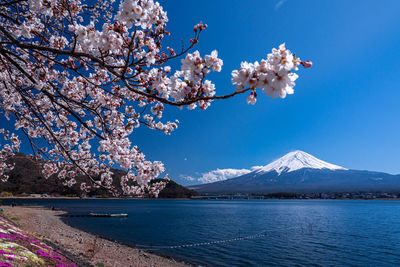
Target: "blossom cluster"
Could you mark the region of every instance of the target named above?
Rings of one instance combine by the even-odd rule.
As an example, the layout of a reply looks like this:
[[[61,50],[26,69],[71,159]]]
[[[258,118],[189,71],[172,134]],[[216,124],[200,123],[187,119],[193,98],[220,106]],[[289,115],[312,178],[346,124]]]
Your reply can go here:
[[[210,55],[206,55],[203,59],[200,55],[199,51],[187,54],[185,58],[182,61],[181,71],[177,71],[171,79],[170,96],[176,100],[174,101],[183,101],[201,96],[215,96],[215,85],[210,81],[204,79],[206,75],[212,71],[219,72],[222,70],[223,61],[218,58],[218,54],[215,49]],[[205,109],[210,105],[210,101],[200,100],[198,103],[201,109]],[[197,104],[192,102],[188,107],[190,109],[196,108]]]
[[[163,9],[158,2],[153,3],[153,0],[143,0],[139,1],[131,0],[127,0],[120,3],[119,11],[116,17],[117,20],[124,24],[130,29],[133,25],[142,27],[144,29],[151,29],[153,26],[164,25],[168,20],[166,13]]]
[[[248,104],[255,104],[257,95],[255,91],[256,88],[261,88],[266,95],[276,99],[278,97],[285,98],[287,94],[293,94],[294,92],[293,88],[295,85],[295,81],[298,77],[298,75],[292,71],[297,71],[300,64],[306,67],[311,67],[311,62],[307,61],[306,63],[293,55],[290,50],[286,49],[284,42],[278,49],[273,48],[271,53],[267,55],[267,60],[264,59],[259,62],[252,63],[242,62],[241,64],[241,68],[232,72],[232,82],[236,87],[236,91],[242,91],[247,85],[252,91],[247,99]]]
[[[215,84],[207,77],[212,72],[220,72],[224,63],[215,50],[203,57],[199,51],[190,51],[197,43],[201,33],[208,25],[201,23],[195,25],[193,38],[179,50],[163,46],[163,39],[170,34],[166,29],[168,18],[160,4],[151,0],[97,0],[89,5],[79,0],[28,0],[0,4],[0,80],[0,109],[15,126],[15,132],[10,136],[12,144],[5,144],[0,152],[0,175],[5,175],[10,168],[5,162],[20,147],[16,134],[23,135],[32,149],[34,156],[43,164],[43,174],[46,178],[56,176],[68,187],[79,183],[83,193],[101,187],[114,193],[158,195],[166,182],[150,183],[166,170],[160,161],[148,161],[132,136],[136,128],[143,126],[170,135],[178,126],[178,120],[168,121],[162,119],[165,109],[171,106],[207,109],[214,99],[227,98],[250,90],[247,102],[254,104],[257,96],[256,88],[261,88],[267,95],[284,97],[292,92],[297,76],[294,72],[301,63],[307,68],[312,63],[301,61],[282,45],[259,63],[242,63],[241,68],[232,72],[232,80],[237,92],[224,96],[217,96]],[[174,58],[181,58],[181,68],[174,70],[167,63]],[[123,169],[126,173],[116,182],[113,168]]]
[[[18,152],[21,144],[21,142],[16,134],[12,133],[10,134],[7,130],[3,129],[0,129],[0,133],[3,137],[5,141],[9,141],[8,142],[7,144],[6,142],[0,150],[0,178],[3,182],[8,180],[9,176],[10,175],[6,174],[14,168],[14,164],[9,163],[8,160],[14,156],[15,156],[15,152]]]

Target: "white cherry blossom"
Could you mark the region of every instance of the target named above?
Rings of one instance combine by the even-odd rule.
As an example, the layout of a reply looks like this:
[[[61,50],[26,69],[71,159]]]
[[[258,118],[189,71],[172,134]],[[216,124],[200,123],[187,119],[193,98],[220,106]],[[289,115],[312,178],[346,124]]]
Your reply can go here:
[[[264,93],[268,96],[275,98],[279,97],[284,98],[289,94],[293,94],[294,92],[295,81],[298,77],[298,75],[292,71],[298,70],[298,66],[301,64],[305,67],[311,67],[312,65],[311,61],[302,61],[294,56],[290,51],[286,49],[285,44],[281,44],[278,49],[273,48],[271,53],[267,55],[267,59],[263,59],[259,64],[258,62],[252,63],[242,62],[241,67],[237,70],[232,71],[232,77],[231,79],[232,83],[236,85],[236,90],[242,92],[247,86],[251,89],[261,88]],[[256,95],[253,90],[247,99],[247,103],[255,104],[256,99]]]

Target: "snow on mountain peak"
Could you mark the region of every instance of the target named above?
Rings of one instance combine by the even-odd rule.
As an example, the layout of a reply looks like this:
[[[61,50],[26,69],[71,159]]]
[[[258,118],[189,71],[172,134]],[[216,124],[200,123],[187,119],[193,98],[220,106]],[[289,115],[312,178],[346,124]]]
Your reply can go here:
[[[299,169],[306,168],[320,169],[341,170],[348,170],[340,166],[328,163],[317,158],[303,151],[298,150],[289,153],[267,165],[255,171],[257,173],[264,173],[272,171],[276,171],[279,175],[283,172],[291,172]]]

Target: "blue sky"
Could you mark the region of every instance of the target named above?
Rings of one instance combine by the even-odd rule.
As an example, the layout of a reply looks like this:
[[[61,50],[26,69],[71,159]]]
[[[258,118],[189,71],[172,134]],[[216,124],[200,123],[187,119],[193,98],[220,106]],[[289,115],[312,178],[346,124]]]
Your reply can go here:
[[[180,119],[179,128],[170,136],[143,127],[133,134],[132,141],[140,147],[149,160],[163,161],[171,178],[182,184],[199,183],[179,178],[183,176],[199,177],[203,173],[219,168],[248,169],[256,165],[265,165],[292,150],[303,150],[323,160],[352,169],[365,169],[400,174],[400,79],[400,15],[400,1],[373,1],[269,0],[248,1],[236,0],[169,1],[161,0],[161,4],[168,13],[169,21],[167,29],[172,33],[167,44],[179,49],[181,39],[188,40],[192,37],[194,25],[201,21],[209,26],[202,34],[197,48],[203,56],[216,49],[224,62],[223,71],[209,76],[216,85],[218,95],[234,92],[234,87],[230,81],[230,72],[239,67],[241,61],[253,62],[265,58],[272,48],[286,41],[286,46],[304,60],[312,60],[314,64],[311,69],[300,69],[295,94],[283,99],[270,99],[260,92],[256,106],[246,105],[246,95],[240,95],[225,101],[215,101],[207,111],[167,108],[165,119]],[[177,59],[171,66],[181,66]]]
[[[200,21],[209,24],[207,30],[203,32],[197,49],[204,55],[216,48],[224,62],[223,71],[212,76],[219,94],[225,94],[235,90],[230,81],[230,72],[238,68],[241,61],[255,61],[266,57],[272,47],[276,47],[283,42],[294,52],[304,60],[313,60],[313,68],[300,70],[294,94],[282,100],[274,100],[260,95],[256,106],[246,105],[244,94],[225,101],[215,101],[207,111],[169,109],[166,117],[171,119],[178,118],[181,123],[173,135],[167,136],[143,128],[135,135],[136,142],[150,159],[164,161],[171,178],[183,184],[196,183],[179,179],[180,174],[198,177],[202,173],[219,168],[249,168],[255,165],[264,165],[290,151],[298,149],[305,151],[323,160],[354,169],[364,169],[400,173],[400,118],[400,71],[398,66],[400,62],[400,1],[294,1],[211,1],[160,1],[169,16],[168,28],[172,34],[170,39],[178,40],[174,45],[179,45],[180,39],[189,39],[192,34],[192,26]]]

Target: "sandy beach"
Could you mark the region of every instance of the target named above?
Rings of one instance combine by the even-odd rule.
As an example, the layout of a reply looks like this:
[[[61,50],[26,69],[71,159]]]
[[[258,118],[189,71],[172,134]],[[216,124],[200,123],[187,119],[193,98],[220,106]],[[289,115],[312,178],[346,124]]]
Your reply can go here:
[[[18,226],[24,230],[33,234],[43,240],[54,244],[57,249],[61,249],[68,256],[79,266],[113,266],[162,267],[170,267],[191,266],[189,264],[178,262],[172,259],[160,256],[104,239],[69,226],[62,222],[59,216],[66,212],[46,209],[42,207],[21,207],[1,206],[5,208],[4,214],[6,218],[11,219]]]

